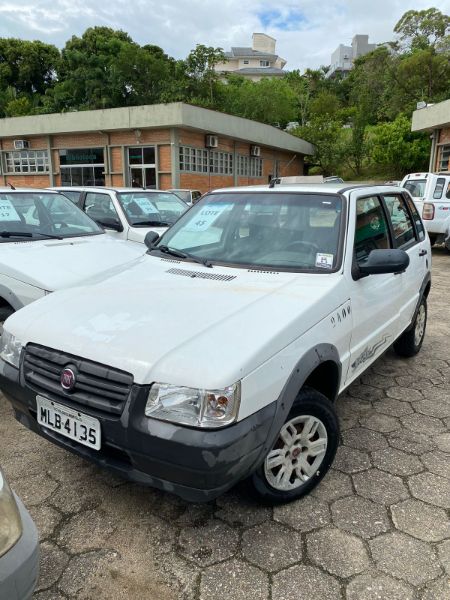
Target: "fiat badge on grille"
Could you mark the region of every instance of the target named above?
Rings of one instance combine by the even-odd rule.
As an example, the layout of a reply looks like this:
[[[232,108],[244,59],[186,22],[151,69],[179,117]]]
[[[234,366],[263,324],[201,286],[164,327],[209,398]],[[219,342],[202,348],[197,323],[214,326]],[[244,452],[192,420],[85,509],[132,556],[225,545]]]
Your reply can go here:
[[[70,368],[66,366],[61,373],[60,382],[63,389],[68,391],[73,389],[75,385],[76,381],[76,377],[74,371]]]

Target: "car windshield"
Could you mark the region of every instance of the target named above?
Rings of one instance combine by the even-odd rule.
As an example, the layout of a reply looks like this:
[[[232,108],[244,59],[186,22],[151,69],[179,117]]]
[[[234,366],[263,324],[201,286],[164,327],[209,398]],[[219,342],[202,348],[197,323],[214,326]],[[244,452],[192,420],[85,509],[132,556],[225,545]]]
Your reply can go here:
[[[169,230],[165,233],[152,252],[158,253],[158,247],[165,253],[177,253],[188,260],[194,257],[203,261],[231,266],[313,272],[328,272],[337,268],[342,209],[342,200],[340,196],[331,194],[253,192],[243,193],[218,193],[207,196],[192,208]]]
[[[61,190],[60,194],[61,193],[65,196],[69,198],[72,202],[76,204],[79,200],[81,195],[81,191],[67,190]]]
[[[187,203],[189,203],[191,200],[191,194],[189,190],[172,190],[180,199]]]
[[[63,238],[84,235],[100,234],[105,232],[67,198],[61,194],[56,193],[36,192],[0,192],[0,242],[5,242],[22,238],[26,239],[35,240],[54,236]]]
[[[169,226],[173,224],[187,208],[186,204],[181,201],[175,194],[166,192],[150,192],[141,191],[137,192],[118,193],[117,197],[130,225],[138,227],[153,226]]]
[[[414,198],[422,198],[425,196],[425,192],[426,180],[424,179],[422,180],[409,180],[405,182],[404,186]]]

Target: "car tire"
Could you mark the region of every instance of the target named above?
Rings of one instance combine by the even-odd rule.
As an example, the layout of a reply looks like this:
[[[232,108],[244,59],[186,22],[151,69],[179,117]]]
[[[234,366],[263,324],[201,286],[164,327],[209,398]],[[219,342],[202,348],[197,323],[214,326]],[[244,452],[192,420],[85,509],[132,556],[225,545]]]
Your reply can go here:
[[[2,306],[4,307],[0,307],[0,335],[2,334],[3,328],[3,324],[9,316],[15,312],[13,308],[9,306]]]
[[[271,505],[285,503],[295,500],[309,493],[322,479],[328,471],[334,459],[339,441],[339,421],[333,404],[322,394],[312,388],[305,388],[300,391],[284,424],[277,436],[275,443],[264,459],[263,463],[249,478],[252,492],[260,501]],[[309,427],[309,433],[305,436],[305,427]],[[309,447],[315,444],[314,450]]]
[[[437,235],[433,234],[428,234],[430,242],[430,245],[433,246],[435,245],[437,239]]]
[[[413,326],[402,334],[394,343],[394,350],[399,356],[406,357],[411,357],[415,355],[420,351],[424,338],[426,329],[427,317],[427,305],[426,298],[423,296],[420,303],[414,322]]]

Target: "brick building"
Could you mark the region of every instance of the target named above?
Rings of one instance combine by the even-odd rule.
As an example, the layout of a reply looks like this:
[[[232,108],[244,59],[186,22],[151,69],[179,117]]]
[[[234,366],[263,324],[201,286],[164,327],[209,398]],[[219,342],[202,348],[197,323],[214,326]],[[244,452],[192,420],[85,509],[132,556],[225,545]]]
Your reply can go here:
[[[0,186],[11,182],[14,186],[43,187],[58,185],[96,185],[199,189],[203,192],[219,187],[268,183],[271,176],[303,174],[303,156],[312,154],[315,148],[309,143],[269,125],[181,103],[165,104],[0,119]]]
[[[450,99],[446,100],[414,111],[412,119],[412,131],[429,131],[432,139],[432,143],[429,168],[430,172],[450,172]]]

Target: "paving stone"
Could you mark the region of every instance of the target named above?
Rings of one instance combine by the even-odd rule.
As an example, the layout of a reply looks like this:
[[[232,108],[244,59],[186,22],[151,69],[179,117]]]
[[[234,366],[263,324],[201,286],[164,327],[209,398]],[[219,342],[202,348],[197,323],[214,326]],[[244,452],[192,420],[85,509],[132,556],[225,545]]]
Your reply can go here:
[[[450,575],[450,540],[446,540],[441,544],[437,547],[439,559],[446,572]]]
[[[60,592],[50,591],[52,590],[47,590],[42,592],[36,593],[32,596],[33,600],[63,600],[67,597],[63,596]]]
[[[164,577],[164,579],[170,583],[171,587],[175,587],[178,595],[176,597],[177,600],[198,600],[198,589],[200,581],[200,572],[198,568],[183,558],[174,553],[168,553],[158,565],[158,570]],[[166,600],[166,597],[160,598],[156,597],[155,600]],[[134,598],[129,600],[135,600]]]
[[[364,472],[353,475],[353,481],[358,495],[362,496],[380,504],[389,505],[409,497],[409,492],[400,478],[375,468]]]
[[[436,445],[431,436],[426,435],[405,429],[402,430],[396,431],[390,434],[388,438],[389,445],[397,449],[420,456],[429,451],[435,449]]]
[[[371,402],[380,398],[384,397],[384,391],[376,387],[370,385],[360,384],[353,384],[349,389],[349,395],[366,401]]]
[[[180,533],[179,541],[180,551],[183,556],[201,566],[208,566],[232,557],[236,551],[239,537],[237,532],[224,523],[218,520],[211,520],[207,524],[200,527],[193,527],[183,528]]]
[[[382,433],[388,433],[397,429],[401,427],[399,420],[395,417],[390,416],[379,413],[375,413],[366,417],[360,418],[360,424],[364,427]]]
[[[414,591],[410,586],[382,573],[373,571],[356,576],[348,585],[346,591],[346,596],[347,600],[413,600],[414,596]]]
[[[233,525],[244,526],[252,526],[263,522],[271,518],[272,514],[272,510],[251,499],[249,496],[243,493],[239,494],[233,491],[219,497],[216,502],[219,508],[216,512],[215,516]]]
[[[339,528],[364,538],[369,538],[374,537],[389,530],[390,524],[386,510],[382,505],[376,504],[367,499],[356,496],[336,500],[331,507],[333,522]]]
[[[88,510],[92,510],[98,507],[102,502],[104,497],[111,492],[106,486],[102,486],[99,482],[87,479],[71,482],[66,482],[58,488],[48,501],[51,505],[67,515],[73,514]]]
[[[428,388],[422,392],[425,398],[437,405],[441,403],[446,403],[450,402],[450,390],[448,384],[444,387],[432,386]],[[447,367],[448,372],[449,367]]]
[[[396,528],[416,538],[430,542],[437,542],[445,539],[450,538],[450,521],[447,517],[446,512],[442,509],[414,499],[410,499],[391,507],[393,521]]]
[[[391,398],[401,401],[411,402],[415,402],[423,399],[421,392],[415,389],[406,387],[393,386],[386,390],[386,395]]]
[[[346,578],[359,573],[366,569],[369,565],[369,558],[363,542],[359,538],[334,528],[326,528],[316,532],[312,533],[307,536],[307,549],[308,557],[311,561],[320,566],[332,574],[337,576]]]
[[[39,533],[39,538],[41,542],[52,536],[57,526],[61,523],[62,519],[61,514],[45,503],[41,505],[32,507],[31,506],[29,511],[35,523]]]
[[[392,378],[382,374],[372,373],[365,372],[361,377],[361,381],[365,384],[379,388],[385,390],[389,389],[392,385]]]
[[[420,432],[426,435],[435,436],[433,435],[441,433],[446,430],[444,424],[440,420],[430,416],[415,413],[415,414],[408,415],[400,418],[401,422],[405,428],[413,432]]]
[[[338,498],[347,496],[353,493],[353,491],[350,476],[333,469],[331,469],[317,487],[313,489],[310,495],[325,502],[330,502]]]
[[[372,461],[375,467],[395,475],[406,476],[418,473],[424,470],[423,465],[417,456],[409,454],[393,448],[387,448],[371,453]]]
[[[375,539],[369,541],[370,546],[373,558],[377,565],[378,569],[392,576],[403,580],[415,586],[420,586],[439,576],[442,572],[434,552],[428,544],[401,533],[395,532],[382,535]]]
[[[371,465],[369,455],[365,452],[346,446],[340,446],[337,451],[335,459],[333,464],[334,468],[349,474],[368,469]]]
[[[274,507],[274,520],[283,523],[301,532],[307,532],[324,526],[331,522],[331,515],[328,505],[317,498],[307,494],[304,498],[293,502]]]
[[[358,398],[353,397],[349,395],[339,397],[337,408],[339,416],[347,416],[355,415],[360,416],[372,413],[373,408],[372,403],[369,401]]]
[[[395,381],[399,387],[404,388],[415,390],[421,393],[434,388],[434,386],[430,379],[422,378],[424,377],[414,376],[411,371],[408,375],[398,376],[395,377]],[[413,401],[411,396],[410,401]]]
[[[91,463],[78,456],[58,448],[60,454],[57,460],[47,462],[47,473],[54,479],[61,482],[66,482],[70,483],[80,481],[86,477],[94,476],[97,470],[94,464]]]
[[[278,523],[268,522],[256,526],[244,532],[242,539],[242,552],[244,557],[250,562],[264,570],[269,572],[278,571],[300,561],[302,557],[302,537],[300,533],[294,532],[287,527]]]
[[[64,572],[57,586],[63,593],[78,600],[86,599],[90,597],[85,595],[86,582],[90,576],[105,565],[112,558],[116,556],[116,553],[106,550],[99,550],[86,553],[82,555],[73,557]]]
[[[104,547],[115,529],[111,515],[108,515],[99,510],[93,511],[93,510],[78,514],[73,516],[61,529],[58,538],[58,543],[68,548],[74,553],[79,553]]]
[[[437,581],[431,583],[426,586],[421,597],[421,600],[450,600],[450,578],[445,576]]]
[[[439,450],[443,452],[450,453],[450,432],[446,432],[438,435],[435,437],[435,441]]]
[[[177,526],[183,527],[205,525],[207,521],[213,517],[215,508],[212,504],[193,504],[187,506],[185,512],[175,521]]]
[[[375,411],[391,416],[400,417],[414,412],[412,407],[410,403],[403,401],[397,400],[390,398],[385,398],[374,403],[374,407]]]
[[[365,428],[361,427],[349,430],[342,433],[343,442],[345,446],[349,446],[364,451],[373,451],[387,447],[388,444],[384,435],[378,432]]]
[[[423,501],[446,509],[450,509],[450,480],[428,472],[411,476],[408,481],[409,487],[413,496]]]
[[[267,575],[255,567],[237,560],[232,560],[205,569],[201,577],[200,590],[200,600],[243,600],[265,600],[269,598],[269,584]]]
[[[444,452],[435,451],[423,455],[421,458],[423,463],[428,470],[435,474],[443,477],[450,478],[450,457]]]
[[[61,576],[69,561],[69,557],[66,553],[51,542],[44,542],[40,544],[40,574],[38,583],[36,587],[36,592],[51,588]]]
[[[58,488],[58,483],[43,473],[42,474],[32,475],[20,478],[9,482],[12,488],[21,499],[27,507],[30,507],[38,505],[47,500],[54,492]]]
[[[425,399],[419,402],[415,403],[414,408],[415,411],[422,414],[437,418],[441,418],[450,417],[450,401],[442,402],[444,401],[439,401],[433,398],[434,399]]]
[[[341,600],[340,587],[338,581],[333,577],[324,573],[317,568],[305,565],[298,565],[280,572],[273,577],[272,594],[272,600],[311,600],[316,597],[319,600]]]

